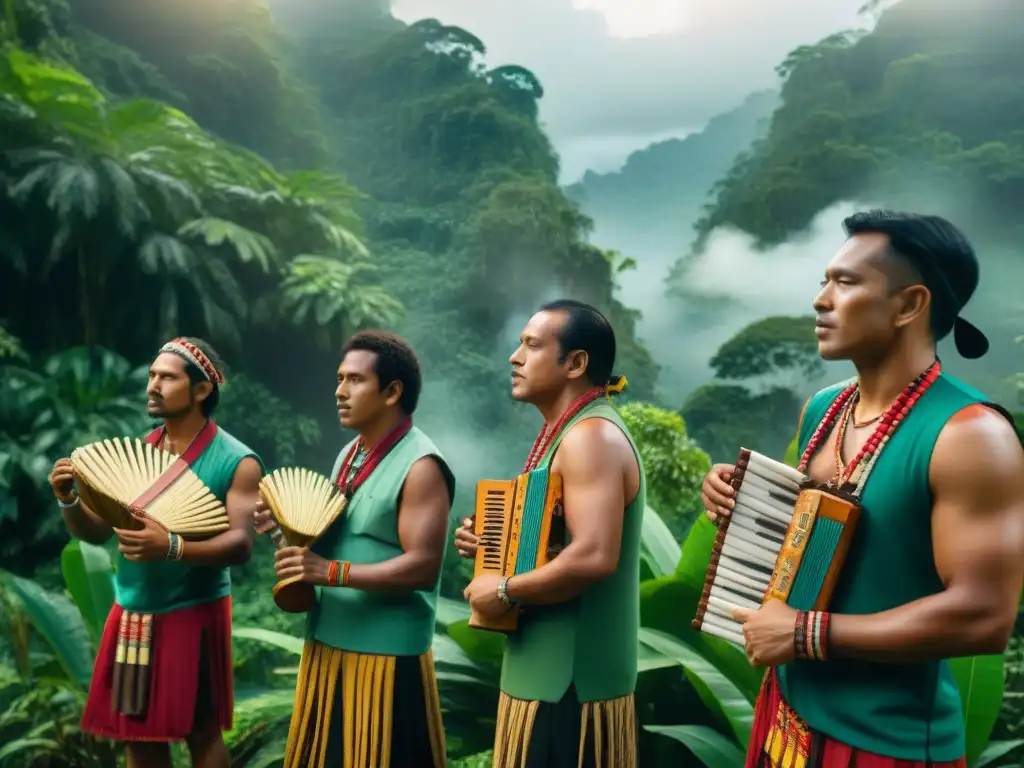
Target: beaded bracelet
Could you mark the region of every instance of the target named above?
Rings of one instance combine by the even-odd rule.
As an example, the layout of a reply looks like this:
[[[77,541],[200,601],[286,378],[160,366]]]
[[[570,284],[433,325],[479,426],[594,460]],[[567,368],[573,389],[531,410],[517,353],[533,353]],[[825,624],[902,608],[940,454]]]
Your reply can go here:
[[[826,612],[812,611],[797,611],[794,639],[794,657],[799,660],[827,661],[828,657],[828,649],[830,614]]]
[[[173,533],[169,533],[169,544],[166,557],[168,560],[181,561],[183,554],[183,540],[180,535]]]
[[[334,587],[348,585],[348,581],[350,565],[349,561],[332,561],[329,563],[328,576],[328,585]]]

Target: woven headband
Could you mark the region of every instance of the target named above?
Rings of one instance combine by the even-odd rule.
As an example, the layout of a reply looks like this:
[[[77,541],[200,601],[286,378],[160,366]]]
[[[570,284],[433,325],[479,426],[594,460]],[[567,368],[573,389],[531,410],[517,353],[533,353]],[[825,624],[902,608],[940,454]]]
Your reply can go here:
[[[160,353],[168,352],[179,356],[196,366],[203,374],[207,380],[219,386],[224,383],[224,376],[200,349],[183,338],[177,338],[165,344],[160,348]]]

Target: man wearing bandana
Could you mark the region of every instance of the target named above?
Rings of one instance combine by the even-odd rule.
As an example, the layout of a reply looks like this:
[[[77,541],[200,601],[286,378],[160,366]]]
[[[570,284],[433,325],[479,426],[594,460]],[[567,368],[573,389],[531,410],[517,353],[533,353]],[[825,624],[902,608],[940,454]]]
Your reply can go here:
[[[1024,578],[1024,452],[1007,414],[977,391],[941,370],[935,343],[952,333],[958,353],[973,360],[989,348],[983,333],[958,315],[977,287],[980,269],[972,247],[954,226],[939,217],[872,210],[846,219],[847,241],[827,267],[814,305],[819,353],[826,360],[851,360],[857,378],[822,390],[807,402],[799,427],[800,469],[820,484],[831,484],[856,498],[862,514],[827,612],[796,611],[780,601],[770,600],[758,610],[734,609],[742,624],[747,655],[754,665],[769,667],[757,704],[745,768],[965,768],[965,730],[960,695],[947,658],[1003,653],[1013,628]],[[702,501],[714,521],[733,509],[732,466],[716,464],[705,478]]]
[[[252,545],[251,509],[259,501],[258,488],[264,466],[256,454],[212,421],[224,377],[213,350],[203,340],[181,337],[164,344],[149,369],[147,412],[164,423],[145,437],[146,442],[179,456],[228,510],[230,529],[203,541],[186,541],[146,517],[141,530],[115,530],[84,506],[76,491],[70,459],[57,460],[49,478],[70,534],[83,541],[100,545],[116,534],[118,540],[115,582],[116,597],[101,639],[81,727],[86,732],[126,743],[131,768],[171,768],[169,742],[186,741],[195,768],[226,768],[230,763],[221,732],[232,726],[233,690],[231,647],[231,586],[229,566],[248,561]]]

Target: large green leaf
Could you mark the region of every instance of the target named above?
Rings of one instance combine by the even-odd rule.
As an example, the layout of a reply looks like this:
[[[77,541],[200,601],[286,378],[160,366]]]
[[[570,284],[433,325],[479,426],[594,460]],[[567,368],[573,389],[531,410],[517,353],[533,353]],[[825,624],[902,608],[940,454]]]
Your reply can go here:
[[[701,593],[702,581],[697,584],[688,583],[676,577],[666,577],[642,582],[640,589],[641,613],[641,625],[670,635],[692,647],[702,656],[710,661],[739,688],[750,702],[754,701],[764,673],[751,667],[743,650],[719,638],[696,631],[691,625]]]
[[[1014,739],[1016,740],[999,741],[991,742],[977,759],[976,761],[968,763],[969,768],[985,768],[993,764],[997,761],[1024,746],[1024,739]]]
[[[94,643],[98,645],[106,620],[114,601],[113,569],[109,554],[101,547],[73,539],[65,546],[61,556],[61,567],[66,586],[80,612]]]
[[[712,549],[719,529],[709,520],[705,514],[701,514],[694,522],[681,549],[681,553],[675,573],[676,578],[685,583],[698,589],[703,589]]]
[[[20,601],[32,625],[47,642],[68,676],[83,689],[88,688],[92,673],[94,657],[93,648],[81,613],[72,601],[63,595],[46,591],[37,583],[4,572],[3,577],[6,586]]]
[[[234,627],[231,632],[233,637],[258,641],[300,656],[303,652],[304,642],[303,638],[290,635],[280,632],[258,628],[244,627]]]
[[[968,764],[972,764],[984,752],[1000,712],[1004,690],[1003,654],[951,659],[950,665],[960,691],[964,713]]]
[[[450,624],[447,628],[447,633],[460,647],[471,660],[478,664],[500,666],[504,652],[505,640],[504,635],[494,632],[473,629],[469,627],[467,619]]]
[[[744,764],[745,754],[738,745],[707,726],[662,726],[646,725],[644,730],[673,738],[687,747],[701,762],[707,768],[738,768]]]
[[[641,549],[641,555],[647,563],[655,577],[665,576],[673,573],[680,561],[681,549],[670,530],[658,513],[648,505],[644,511],[642,530]]]
[[[642,627],[639,640],[644,644],[678,662],[703,702],[720,721],[722,725],[731,729],[739,743],[745,744],[749,741],[753,720],[753,706],[744,693],[707,658],[703,657],[697,650],[664,633]]]
[[[445,628],[454,623],[461,621],[468,620],[470,613],[468,603],[439,596],[437,602],[435,621],[438,626]]]

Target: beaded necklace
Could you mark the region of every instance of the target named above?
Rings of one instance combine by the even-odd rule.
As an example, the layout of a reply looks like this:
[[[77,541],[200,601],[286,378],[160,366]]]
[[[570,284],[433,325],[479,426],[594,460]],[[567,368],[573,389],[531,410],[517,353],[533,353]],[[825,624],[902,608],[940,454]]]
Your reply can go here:
[[[343,461],[335,482],[347,498],[351,499],[360,486],[364,483],[389,452],[411,430],[412,424],[411,418],[405,417],[368,452],[364,452],[364,447],[361,438],[354,443]],[[349,478],[358,462],[358,468],[354,478]]]
[[[567,423],[585,407],[605,393],[605,387],[597,387],[582,394],[575,399],[557,421],[552,429],[548,430],[546,425],[542,426],[525,463],[522,471],[523,475],[534,470],[543,457],[552,440],[558,435]]]
[[[852,495],[859,497],[878,458],[894,432],[920,398],[931,386],[941,373],[941,363],[937,360],[906,387],[880,419],[878,425],[851,462],[844,465],[840,456],[847,425],[851,419],[854,405],[859,397],[859,388],[857,382],[852,384],[842,391],[829,407],[824,417],[813,433],[798,464],[798,470],[805,474],[811,459],[838,419],[840,419],[836,439],[836,476],[826,485],[839,490],[852,483],[855,484]]]

